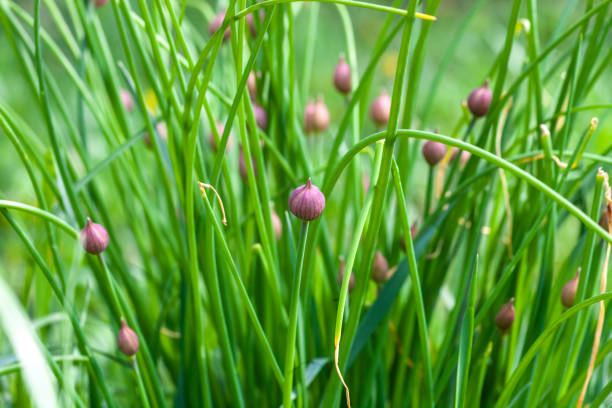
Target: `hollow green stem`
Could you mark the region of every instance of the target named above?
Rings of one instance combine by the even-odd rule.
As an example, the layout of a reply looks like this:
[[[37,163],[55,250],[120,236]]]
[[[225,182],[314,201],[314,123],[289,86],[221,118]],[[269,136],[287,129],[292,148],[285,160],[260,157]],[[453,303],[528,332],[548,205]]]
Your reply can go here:
[[[302,223],[300,235],[298,243],[298,255],[295,272],[292,279],[291,295],[290,300],[289,323],[287,339],[286,343],[284,379],[283,390],[283,408],[291,408],[291,399],[292,385],[294,366],[294,359],[296,347],[296,341],[299,297],[306,243],[308,233],[309,221],[303,221]]]

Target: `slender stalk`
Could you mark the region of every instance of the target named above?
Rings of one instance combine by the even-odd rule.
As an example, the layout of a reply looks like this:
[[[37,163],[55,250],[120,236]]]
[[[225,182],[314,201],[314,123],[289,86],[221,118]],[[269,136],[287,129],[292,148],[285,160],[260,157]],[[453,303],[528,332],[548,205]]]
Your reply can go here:
[[[292,278],[289,315],[289,324],[287,332],[287,339],[285,345],[285,361],[283,391],[283,407],[288,408],[292,406],[291,400],[292,386],[294,367],[294,359],[296,347],[296,340],[299,298],[305,252],[309,223],[308,221],[303,221],[302,224],[298,244],[296,270]]]

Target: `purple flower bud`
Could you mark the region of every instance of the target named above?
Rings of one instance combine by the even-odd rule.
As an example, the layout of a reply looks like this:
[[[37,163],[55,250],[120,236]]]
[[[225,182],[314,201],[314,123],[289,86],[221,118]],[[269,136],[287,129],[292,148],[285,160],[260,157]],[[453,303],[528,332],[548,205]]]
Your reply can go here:
[[[446,154],[447,148],[445,144],[429,140],[424,143],[422,149],[422,153],[425,159],[428,163],[432,167],[439,163]]]
[[[387,261],[385,257],[381,253],[377,251],[374,260],[372,268],[371,279],[380,284],[387,280],[389,276],[388,272],[389,270],[389,266]]]
[[[350,67],[346,61],[344,56],[345,55],[341,54],[337,65],[334,72],[334,85],[339,92],[343,94],[348,94],[351,90],[351,71]]]
[[[268,126],[268,117],[266,112],[263,107],[262,107],[258,104],[254,102],[252,104],[255,119],[258,127],[263,130],[266,130]]]
[[[130,357],[134,356],[137,352],[139,348],[139,340],[137,335],[127,324],[124,318],[121,318],[121,328],[118,333],[117,338],[117,346],[120,351],[127,356]]]
[[[271,208],[271,217],[275,239],[278,241],[282,233],[283,226],[280,218],[273,208],[272,210]]]
[[[242,147],[240,147],[239,164],[239,173],[241,177],[245,182],[248,180],[248,176],[246,162],[244,153]],[[257,168],[256,168],[254,159],[251,156],[251,162],[253,166],[254,174],[256,177],[257,173]]]
[[[316,114],[316,103],[312,101],[308,101],[305,108],[304,113],[304,121],[303,119],[304,131],[307,133],[312,133],[315,129],[314,123]]]
[[[158,122],[156,125],[156,130],[160,137],[163,142],[167,142],[167,128],[165,122]],[[145,144],[148,149],[152,148],[152,144],[151,139],[149,133],[146,133],[143,138]]]
[[[257,33],[254,19],[253,14],[248,14],[246,17],[246,21],[250,31],[251,37],[255,37]],[[262,13],[260,9],[259,18],[260,16],[260,21],[263,21],[264,17],[263,11]]]
[[[491,103],[492,97],[492,93],[488,86],[490,81],[487,79],[484,84],[480,87],[475,89],[469,96],[467,104],[469,109],[474,116],[474,117],[478,118],[486,115],[489,109]]]
[[[216,154],[217,151],[217,144],[215,139],[214,132],[211,130],[209,137],[209,145],[211,148]],[[216,127],[219,138],[221,138],[224,132],[224,125],[220,122],[216,122]],[[233,144],[233,137],[231,133],[230,132],[226,146],[226,152]]]
[[[254,72],[250,72],[250,73],[247,80],[247,88],[250,96],[252,100],[256,100],[257,92],[256,77]]]
[[[465,165],[470,158],[472,154],[467,151],[463,150],[461,150],[461,152],[459,156],[459,161],[461,165]],[[453,147],[451,155],[451,160],[454,160],[457,156],[459,149]]]
[[[416,221],[411,225],[410,229],[411,237],[414,241],[418,233],[417,221],[416,223]],[[402,251],[406,252],[406,245],[405,238],[402,236],[400,239],[400,246],[402,250]]]
[[[109,1],[107,0],[95,0],[95,2],[94,3],[96,8],[99,8],[105,5]]]
[[[341,259],[340,264],[338,276],[338,283],[341,288],[346,268],[345,262]],[[349,292],[353,292],[352,291],[355,285],[355,279],[354,274],[351,274],[351,275],[349,279]]]
[[[311,179],[309,178],[306,184],[295,189],[292,193],[289,199],[289,210],[297,217],[306,221],[310,221],[319,217],[322,213],[325,207],[325,197],[319,189],[311,183]]]
[[[123,106],[127,112],[131,113],[133,110],[134,105],[132,97],[129,91],[125,89],[121,89],[120,92],[120,98]]]
[[[318,132],[324,132],[328,128],[330,121],[330,116],[329,111],[327,107],[324,102],[322,97],[319,98],[315,105],[315,109],[314,113],[313,122],[314,130]]]
[[[576,275],[565,284],[562,289],[561,297],[561,301],[564,306],[568,308],[572,307],[574,304],[578,286],[579,282],[579,278],[581,269],[579,267]]]
[[[209,24],[209,25],[208,29],[210,37],[214,35],[216,31],[220,29],[223,23],[223,21],[225,17],[225,12],[223,11],[218,14]],[[225,32],[223,40],[224,42],[228,40],[230,36],[230,28],[228,27]]]
[[[502,332],[502,333],[506,333],[514,322],[515,318],[514,298],[512,298],[501,307],[494,320],[496,325]]]
[[[384,89],[380,94],[372,103],[370,109],[370,114],[371,118],[376,125],[381,126],[386,125],[389,119],[391,104],[391,99],[387,93]]]
[[[108,245],[109,241],[109,236],[105,228],[101,225],[92,222],[90,218],[87,218],[87,225],[80,231],[80,240],[86,252],[92,254],[98,254],[104,251]]]

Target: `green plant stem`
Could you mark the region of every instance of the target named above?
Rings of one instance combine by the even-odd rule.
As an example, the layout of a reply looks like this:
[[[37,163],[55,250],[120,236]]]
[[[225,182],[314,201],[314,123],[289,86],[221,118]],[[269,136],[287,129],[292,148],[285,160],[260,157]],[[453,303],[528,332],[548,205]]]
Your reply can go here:
[[[134,359],[132,362],[136,378],[137,378],[138,388],[141,399],[142,405],[143,408],[150,408],[150,406],[146,391],[144,385],[141,373],[137,363]]]
[[[296,270],[293,275],[291,288],[289,318],[289,325],[287,331],[287,339],[285,345],[285,362],[284,373],[283,396],[283,407],[288,408],[292,407],[291,400],[292,385],[294,366],[294,360],[296,345],[296,340],[299,298],[306,243],[308,232],[309,222],[303,220],[298,243]]]
[[[434,168],[430,165],[428,169],[427,184],[425,196],[424,215],[423,219],[427,219],[429,215],[430,211],[433,192],[433,185],[435,173],[434,172]]]
[[[427,390],[427,399],[430,405],[434,405],[434,386],[432,372],[427,323],[422,290],[412,236],[402,184],[401,175],[395,159],[393,159],[392,167],[392,171],[396,194],[398,211],[406,245],[406,251],[408,259],[412,290],[415,306],[420,340],[421,356],[423,363],[425,374],[425,382]]]

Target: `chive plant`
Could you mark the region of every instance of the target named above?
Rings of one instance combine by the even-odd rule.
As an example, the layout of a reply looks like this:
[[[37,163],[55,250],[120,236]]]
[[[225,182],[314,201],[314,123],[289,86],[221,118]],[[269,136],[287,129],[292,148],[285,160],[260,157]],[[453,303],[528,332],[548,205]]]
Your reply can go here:
[[[221,407],[366,407],[445,406],[464,407],[611,406],[612,400],[610,319],[607,280],[610,251],[610,152],[612,0],[544,4],[534,0],[468,1],[460,7],[448,1],[374,3],[349,0],[229,0],[222,2],[146,0],[0,1],[1,36],[0,138],[0,231],[0,406],[29,407]]]

